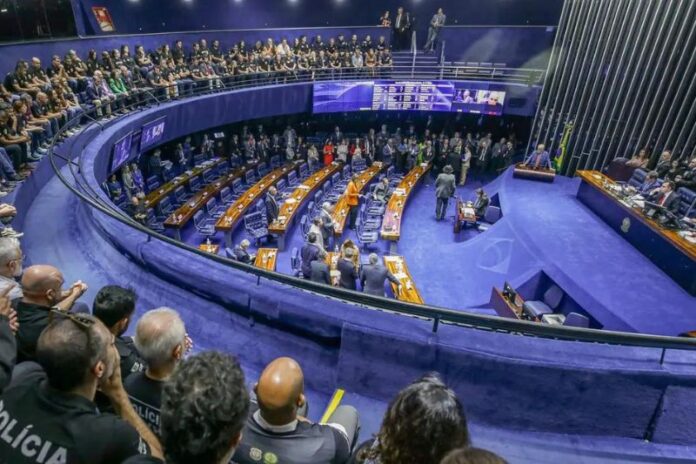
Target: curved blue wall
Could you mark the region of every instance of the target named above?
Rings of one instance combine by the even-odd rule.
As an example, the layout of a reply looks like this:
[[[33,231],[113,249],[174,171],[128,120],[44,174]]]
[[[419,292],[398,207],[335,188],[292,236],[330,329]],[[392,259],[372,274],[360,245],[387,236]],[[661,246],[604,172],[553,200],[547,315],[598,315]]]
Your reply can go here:
[[[658,442],[696,444],[693,428],[685,428],[681,418],[693,412],[696,377],[686,365],[693,365],[696,354],[669,351],[661,364],[659,350],[556,341],[444,325],[433,335],[429,322],[363,308],[295,288],[256,278],[173,246],[156,241],[96,211],[90,209],[94,225],[119,249],[152,273],[260,323],[272,325],[322,343],[338,361],[332,374],[336,384],[356,393],[386,401],[407,382],[427,371],[439,370],[464,402],[469,415],[477,422],[505,428],[575,434],[606,435],[639,439],[650,436]],[[91,186],[108,201],[99,188],[113,143],[123,134],[157,117],[167,116],[168,124],[165,139],[173,139],[201,129],[255,117],[294,113],[306,110],[310,92],[308,83],[288,86],[249,89],[169,103],[137,113],[113,123],[100,132],[95,130],[77,137],[83,147],[83,172]]]

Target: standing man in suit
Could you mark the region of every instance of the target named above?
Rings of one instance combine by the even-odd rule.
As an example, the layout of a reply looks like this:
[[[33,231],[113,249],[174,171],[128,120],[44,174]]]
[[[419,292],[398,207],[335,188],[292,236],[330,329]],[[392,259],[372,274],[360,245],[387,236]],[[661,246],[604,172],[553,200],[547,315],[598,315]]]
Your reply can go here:
[[[440,220],[444,218],[448,207],[449,198],[453,196],[456,189],[456,179],[453,173],[453,168],[447,164],[444,168],[442,173],[438,175],[435,183],[437,200],[436,211],[436,219]]]
[[[322,250],[316,245],[317,237],[315,233],[311,232],[308,234],[307,243],[302,248],[300,253],[301,259],[301,271],[305,279],[311,279],[311,263],[317,259]]]
[[[674,183],[671,181],[665,181],[659,189],[654,190],[650,197],[650,199],[667,210],[674,214],[678,212],[680,200],[680,197],[678,193],[674,191]]]
[[[397,278],[382,265],[379,262],[378,254],[372,253],[368,257],[369,263],[363,267],[360,273],[360,279],[362,288],[365,293],[382,297],[386,296],[384,288],[385,282],[387,279],[395,284],[400,290],[401,284]]]
[[[331,285],[330,270],[329,266],[326,262],[327,253],[321,249],[317,256],[317,259],[311,262],[310,267],[310,279],[311,281],[328,285]]]
[[[446,16],[443,12],[443,8],[439,8],[436,13],[431,19],[428,31],[428,37],[424,49],[425,52],[434,52],[435,44],[440,32],[441,27],[445,25],[446,20]]]
[[[396,50],[401,50],[406,48],[408,36],[407,35],[410,28],[408,13],[404,12],[403,7],[398,7],[396,15],[393,24],[394,29],[395,47]]]
[[[346,188],[346,200],[347,205],[350,209],[349,216],[349,229],[355,229],[356,222],[359,208],[359,200],[360,196],[358,187],[357,186],[357,179],[358,175],[354,174],[348,184]]]
[[[474,202],[473,206],[477,218],[481,218],[481,217],[485,216],[486,211],[490,203],[490,199],[482,188],[478,188],[476,191],[476,199]]]
[[[357,268],[353,260],[354,254],[354,250],[351,248],[345,248],[344,255],[340,257],[337,262],[336,267],[340,274],[339,285],[340,287],[352,290],[356,290],[357,288],[356,282],[359,276]]]
[[[279,214],[279,206],[276,199],[277,191],[276,187],[271,186],[268,190],[264,199],[267,219],[269,224],[275,221]]]
[[[322,225],[321,232],[325,249],[329,249],[331,240],[332,239],[335,225],[332,215],[332,205],[328,202],[324,202],[321,209],[319,213],[319,218],[321,219]]]
[[[545,144],[539,144],[536,150],[529,154],[522,165],[535,169],[543,168],[546,169],[551,169],[551,164],[549,154],[545,149]]]

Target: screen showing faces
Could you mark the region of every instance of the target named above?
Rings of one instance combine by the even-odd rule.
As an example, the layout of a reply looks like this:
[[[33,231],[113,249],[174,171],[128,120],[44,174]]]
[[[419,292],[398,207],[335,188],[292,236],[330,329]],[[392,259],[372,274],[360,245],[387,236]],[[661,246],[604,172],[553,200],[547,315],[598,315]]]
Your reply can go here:
[[[161,118],[143,125],[140,143],[140,152],[144,151],[160,142],[164,135],[164,133],[166,118]]]
[[[132,139],[133,135],[132,132],[127,135],[115,143],[113,150],[111,168],[111,172],[118,170],[123,164],[129,160],[131,153]]]
[[[495,89],[495,84],[483,83],[469,83],[445,81],[410,81],[376,80],[374,81],[346,82],[323,82],[314,84],[313,112],[320,113],[354,111],[427,111],[462,112],[478,114],[502,115],[505,98],[505,91]]]

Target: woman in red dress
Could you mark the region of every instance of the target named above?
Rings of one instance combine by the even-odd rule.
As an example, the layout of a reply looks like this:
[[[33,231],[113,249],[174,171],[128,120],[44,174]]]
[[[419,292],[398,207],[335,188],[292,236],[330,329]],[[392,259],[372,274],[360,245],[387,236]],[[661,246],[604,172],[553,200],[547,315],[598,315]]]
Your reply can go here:
[[[334,147],[330,138],[326,140],[323,150],[324,164],[326,166],[330,165],[333,162],[334,158]]]

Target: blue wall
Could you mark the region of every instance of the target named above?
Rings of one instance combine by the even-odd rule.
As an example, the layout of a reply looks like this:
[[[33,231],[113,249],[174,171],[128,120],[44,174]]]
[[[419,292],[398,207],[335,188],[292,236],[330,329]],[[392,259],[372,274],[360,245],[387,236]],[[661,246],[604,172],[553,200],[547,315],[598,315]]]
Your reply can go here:
[[[142,0],[135,2],[123,0],[72,0],[78,21],[78,30],[85,34],[101,34],[91,10],[94,5],[108,7],[118,33],[142,33],[184,30],[245,28],[294,27],[352,25],[375,25],[383,11],[389,9],[393,14],[398,6],[402,5],[414,14],[420,31],[424,31],[431,16],[438,7],[444,8],[449,24],[516,25],[556,25],[559,19],[563,0],[385,0],[379,3],[368,0],[260,0]]]

